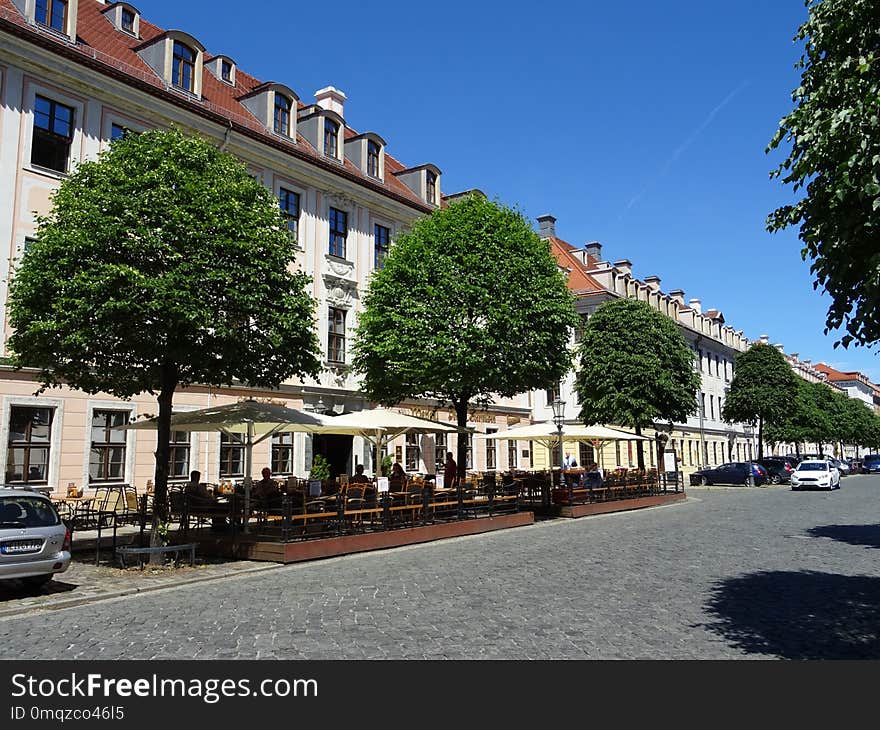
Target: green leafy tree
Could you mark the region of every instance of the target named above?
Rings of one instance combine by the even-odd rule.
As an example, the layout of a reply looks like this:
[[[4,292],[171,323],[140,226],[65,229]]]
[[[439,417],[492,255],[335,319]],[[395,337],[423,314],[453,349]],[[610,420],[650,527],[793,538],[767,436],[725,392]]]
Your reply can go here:
[[[581,406],[580,418],[586,425],[611,423],[632,427],[637,435],[657,421],[683,422],[697,409],[696,393],[700,385],[700,377],[694,367],[694,355],[674,321],[642,301],[622,298],[602,303],[585,325],[577,356],[580,365],[576,375],[575,387]],[[639,441],[637,448],[638,467],[644,468],[643,442]]]
[[[863,401],[840,394],[845,399],[841,404],[841,423],[842,427],[839,434],[839,440],[844,444],[857,447],[868,443],[874,421],[876,417],[871,408],[866,405]]]
[[[780,207],[768,217],[767,226],[770,232],[798,225],[804,260],[811,257],[816,289],[821,286],[832,297],[826,320],[826,333],[845,325],[846,334],[835,344],[867,345],[880,339],[880,142],[880,5],[874,0],[807,0],[809,18],[799,29],[794,41],[805,43],[805,51],[797,67],[803,69],[801,83],[792,95],[795,107],[782,121],[768,148],[768,152],[790,142],[788,156],[771,175],[804,195],[796,203]]]
[[[540,240],[522,214],[478,195],[470,195],[417,221],[409,232],[396,239],[382,269],[373,274],[359,319],[353,349],[353,369],[363,376],[363,389],[370,398],[389,406],[411,397],[434,398],[455,408],[458,428],[466,429],[469,407],[486,407],[494,394],[505,398],[529,390],[554,385],[570,368],[571,356],[566,344],[578,320],[570,292],[546,241]],[[459,475],[465,474],[466,441],[460,437],[457,450]]]
[[[221,386],[238,382],[273,388],[288,377],[319,373],[313,301],[306,293],[307,276],[292,270],[294,253],[285,222],[271,193],[252,178],[242,164],[207,141],[180,132],[155,130],[118,139],[97,160],[81,163],[56,191],[49,215],[38,219],[38,239],[16,267],[10,289],[9,320],[15,331],[8,341],[16,365],[39,368],[42,390],[62,383],[89,393],[108,392],[124,400],[145,391],[158,395],[158,441],[155,474],[158,519],[166,494],[173,392],[179,387],[199,383]]]
[[[784,356],[778,349],[768,344],[758,343],[736,356],[734,376],[722,412],[723,419],[729,423],[743,422],[758,426],[758,460],[763,459],[764,423],[783,422],[797,392],[797,378]]]
[[[802,444],[809,440],[813,426],[824,418],[823,414],[817,411],[817,406],[813,394],[806,381],[798,377],[796,381],[796,392],[788,407],[782,415],[764,423],[763,437],[766,442],[772,444],[794,444],[796,453],[800,456]]]

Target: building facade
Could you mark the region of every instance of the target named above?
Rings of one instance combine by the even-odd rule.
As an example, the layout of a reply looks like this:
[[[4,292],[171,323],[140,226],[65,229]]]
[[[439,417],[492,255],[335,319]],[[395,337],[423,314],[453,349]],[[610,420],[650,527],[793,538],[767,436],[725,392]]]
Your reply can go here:
[[[0,0],[0,243],[6,247],[0,278],[1,355],[6,352],[8,280],[14,266],[37,234],[36,215],[49,212],[52,192],[80,161],[94,158],[120,134],[173,125],[213,141],[222,149],[236,156],[277,198],[297,243],[295,266],[311,276],[317,327],[325,368],[318,380],[285,382],[278,390],[194,387],[177,393],[175,411],[191,410],[250,397],[271,399],[295,408],[339,414],[370,407],[350,370],[349,345],[367,283],[399,233],[442,204],[441,170],[431,162],[406,166],[390,155],[380,133],[356,131],[346,123],[346,94],[329,85],[306,102],[283,80],[260,81],[223,53],[210,53],[192,34],[155,27],[133,5],[92,0]],[[154,475],[155,433],[118,430],[128,420],[158,411],[154,397],[145,394],[128,401],[61,388],[39,394],[35,374],[0,365],[0,441],[0,464],[7,482],[63,488],[69,484],[92,486],[116,482],[142,485]],[[254,468],[268,463],[277,474],[307,475],[315,451],[329,456],[334,472],[350,473],[359,462],[371,473],[375,465],[368,445],[360,438],[283,434],[255,448]],[[183,480],[196,467],[209,481],[243,476],[243,445],[237,438],[205,433],[175,434],[172,439],[172,477]],[[432,472],[455,440],[421,436],[394,442],[390,449],[410,471]],[[501,401],[491,410],[473,413],[470,424],[481,433],[529,420],[528,396]],[[490,442],[470,437],[469,468],[486,468],[490,462],[528,468],[529,462],[494,453]],[[453,422],[454,413],[430,403],[402,403],[401,410]]]

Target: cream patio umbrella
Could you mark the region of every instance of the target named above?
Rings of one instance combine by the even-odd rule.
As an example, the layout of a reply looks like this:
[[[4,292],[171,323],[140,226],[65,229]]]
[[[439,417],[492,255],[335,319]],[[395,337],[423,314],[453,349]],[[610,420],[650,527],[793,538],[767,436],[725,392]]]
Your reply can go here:
[[[390,409],[376,408],[358,411],[333,417],[329,416],[323,417],[324,425],[319,429],[319,433],[354,435],[361,436],[375,446],[377,457],[388,442],[405,433],[459,432],[457,427],[428,419],[407,415]]]
[[[327,422],[325,417],[275,404],[259,402],[252,399],[171,415],[171,431],[220,432],[228,434],[245,434],[244,485],[245,498],[244,511],[244,532],[248,532],[248,521],[250,510],[250,494],[252,483],[252,450],[255,445],[280,432],[320,432]],[[157,430],[159,421],[155,418],[133,422],[121,428],[133,430]]]
[[[599,425],[588,426],[576,423],[577,424],[562,424],[562,441],[587,442],[598,448],[605,443],[613,441],[651,441],[651,438]],[[559,430],[555,423],[549,422],[540,422],[529,425],[494,433],[490,435],[478,434],[482,437],[497,440],[521,440],[536,441],[550,450],[559,445]]]

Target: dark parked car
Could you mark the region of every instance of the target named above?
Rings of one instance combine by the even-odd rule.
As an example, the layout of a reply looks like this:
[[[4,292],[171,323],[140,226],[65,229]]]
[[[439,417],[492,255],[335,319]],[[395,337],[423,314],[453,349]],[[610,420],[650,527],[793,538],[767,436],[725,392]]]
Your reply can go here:
[[[863,457],[862,462],[862,467],[863,473],[876,473],[880,472],[880,454],[868,454]]]
[[[768,475],[766,469],[759,464],[752,462],[733,462],[721,465],[717,467],[698,470],[690,475],[691,485],[729,484],[734,485],[747,485],[750,470],[756,487],[766,483]]]
[[[789,483],[791,474],[798,465],[787,457],[767,457],[759,462],[766,470],[768,481],[772,484],[785,484]]]

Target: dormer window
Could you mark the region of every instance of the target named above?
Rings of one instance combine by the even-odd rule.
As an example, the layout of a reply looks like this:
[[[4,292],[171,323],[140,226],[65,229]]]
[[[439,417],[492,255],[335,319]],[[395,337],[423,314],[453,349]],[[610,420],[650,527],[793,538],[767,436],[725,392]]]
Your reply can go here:
[[[123,30],[134,35],[135,31],[135,14],[130,8],[121,8],[120,25]]]
[[[36,22],[65,34],[67,23],[68,0],[36,0],[35,15]]]
[[[226,60],[221,60],[221,80],[227,83],[232,83],[232,63]]]
[[[324,123],[324,154],[329,157],[338,158],[338,125],[329,118],[325,118]]]
[[[426,200],[434,205],[436,202],[436,196],[437,178],[436,174],[429,170],[426,173]]]
[[[179,41],[175,41],[173,45],[172,78],[172,84],[176,87],[180,88],[191,93],[194,92],[194,86],[196,55],[195,51]]]
[[[290,128],[291,100],[276,92],[274,106],[274,131],[279,134],[286,136],[290,136]]]
[[[369,140],[367,144],[367,174],[376,178],[380,177],[380,147],[375,141]]]

